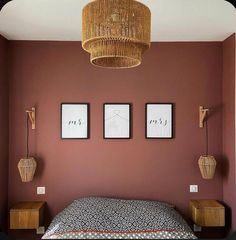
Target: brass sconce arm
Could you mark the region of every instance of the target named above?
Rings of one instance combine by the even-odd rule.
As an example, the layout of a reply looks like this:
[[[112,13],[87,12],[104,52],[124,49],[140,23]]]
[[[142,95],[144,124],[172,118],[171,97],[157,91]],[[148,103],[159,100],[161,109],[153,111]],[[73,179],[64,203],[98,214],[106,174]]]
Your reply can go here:
[[[36,113],[35,115],[36,110],[35,107],[32,107],[32,110],[26,110],[26,114],[27,112],[32,125],[32,126],[33,131],[36,127]]]
[[[204,127],[204,121],[206,117],[206,115],[209,110],[210,109],[205,108],[202,106],[200,106],[199,109],[199,127],[202,128]]]

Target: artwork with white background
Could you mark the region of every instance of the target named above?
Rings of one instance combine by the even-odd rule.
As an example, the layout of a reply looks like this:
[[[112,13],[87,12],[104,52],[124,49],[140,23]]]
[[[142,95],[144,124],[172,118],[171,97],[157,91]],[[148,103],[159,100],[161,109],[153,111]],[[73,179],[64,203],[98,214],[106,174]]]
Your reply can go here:
[[[146,138],[171,138],[173,137],[172,128],[172,118],[173,104],[147,104],[146,107]]]
[[[130,117],[131,105],[129,104],[104,104],[104,138],[117,138],[119,139],[130,138],[130,121],[131,121]]]
[[[86,139],[89,137],[88,134],[88,121],[89,121],[88,117],[89,105],[87,104],[67,104],[67,103],[61,105],[61,137],[64,139],[68,138],[69,139]]]

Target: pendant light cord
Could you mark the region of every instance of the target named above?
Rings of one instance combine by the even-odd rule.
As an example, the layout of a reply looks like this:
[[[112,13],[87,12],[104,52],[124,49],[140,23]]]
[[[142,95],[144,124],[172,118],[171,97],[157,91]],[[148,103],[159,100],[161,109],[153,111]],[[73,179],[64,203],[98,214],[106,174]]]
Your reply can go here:
[[[27,128],[26,137],[26,153],[28,159],[29,156],[29,127],[28,118],[28,114],[27,112],[26,124]]]
[[[208,123],[207,112],[206,115],[206,155],[208,155]]]

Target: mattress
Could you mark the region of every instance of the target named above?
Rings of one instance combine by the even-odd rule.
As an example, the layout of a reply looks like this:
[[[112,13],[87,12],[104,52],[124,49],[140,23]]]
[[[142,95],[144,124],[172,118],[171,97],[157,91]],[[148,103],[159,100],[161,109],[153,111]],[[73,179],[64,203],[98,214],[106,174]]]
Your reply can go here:
[[[82,198],[75,201],[56,216],[53,220],[42,239],[196,239],[196,237],[186,222],[180,214],[176,211],[172,205],[163,202],[153,201],[128,200],[94,197]]]

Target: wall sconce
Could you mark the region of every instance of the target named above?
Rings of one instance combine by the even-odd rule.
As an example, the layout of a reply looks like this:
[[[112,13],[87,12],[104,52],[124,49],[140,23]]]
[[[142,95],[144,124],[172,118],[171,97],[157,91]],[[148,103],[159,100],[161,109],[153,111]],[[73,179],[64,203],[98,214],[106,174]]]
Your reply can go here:
[[[29,157],[29,120],[30,120],[32,127],[32,129],[35,129],[36,127],[35,108],[32,108],[32,110],[28,110],[26,111],[27,115],[26,124],[27,131],[26,144],[26,157],[21,159],[20,160],[18,164],[18,168],[21,178],[22,182],[31,182],[33,179],[37,165],[37,163],[34,157]]]
[[[217,162],[216,161],[214,157],[208,154],[208,131],[207,114],[209,110],[210,109],[204,109],[203,106],[200,106],[199,109],[199,127],[202,128],[204,127],[204,121],[206,122],[205,126],[206,130],[206,154],[199,157],[198,163],[203,180],[204,179],[213,179],[215,172]]]

